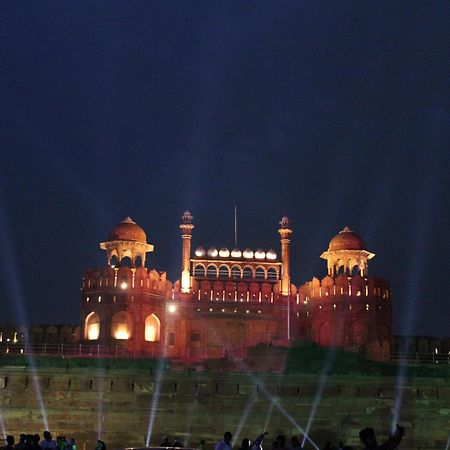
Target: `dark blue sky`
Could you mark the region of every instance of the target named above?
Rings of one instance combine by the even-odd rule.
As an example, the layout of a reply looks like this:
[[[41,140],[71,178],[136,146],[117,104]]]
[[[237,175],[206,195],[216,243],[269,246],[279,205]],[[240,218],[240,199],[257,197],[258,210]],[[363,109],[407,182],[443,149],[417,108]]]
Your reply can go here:
[[[192,2],[155,1],[37,2],[2,2],[0,8],[0,283],[0,322],[21,321],[24,313],[29,322],[79,322],[80,284],[85,267],[100,265],[107,261],[98,246],[114,225],[130,214],[146,231],[155,248],[148,265],[167,271],[173,281],[179,276],[181,245],[178,227],[180,214],[188,207],[195,217],[193,245],[233,245],[233,204],[238,204],[240,246],[279,248],[277,230],[279,217],[286,212],[293,221],[292,279],[297,285],[325,273],[325,263],[318,258],[332,237],[347,224],[360,234],[375,255],[368,272],[391,280],[396,332],[450,336],[448,281],[450,246],[450,203],[448,199],[450,159],[450,5],[449,1],[419,2],[306,1]]]

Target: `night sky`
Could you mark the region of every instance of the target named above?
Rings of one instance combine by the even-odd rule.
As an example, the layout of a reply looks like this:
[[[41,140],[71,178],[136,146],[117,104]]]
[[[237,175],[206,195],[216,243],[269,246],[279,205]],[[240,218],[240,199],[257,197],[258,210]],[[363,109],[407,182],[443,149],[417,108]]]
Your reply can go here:
[[[2,2],[0,8],[0,323],[79,323],[80,289],[84,268],[105,265],[107,257],[97,246],[117,223],[129,215],[146,230],[149,241],[156,246],[147,266],[167,271],[170,280],[178,280],[181,261],[180,215],[188,208],[194,216],[193,246],[234,246],[233,206],[238,204],[238,246],[279,250],[278,222],[284,213],[292,219],[292,281],[297,285],[326,273],[326,263],[319,258],[333,236],[347,225],[357,232],[376,255],[369,265],[369,274],[385,277],[392,283],[395,333],[450,336],[449,258],[450,254],[450,203],[448,199],[450,159],[450,1],[417,2],[309,1],[170,2],[166,1]]]

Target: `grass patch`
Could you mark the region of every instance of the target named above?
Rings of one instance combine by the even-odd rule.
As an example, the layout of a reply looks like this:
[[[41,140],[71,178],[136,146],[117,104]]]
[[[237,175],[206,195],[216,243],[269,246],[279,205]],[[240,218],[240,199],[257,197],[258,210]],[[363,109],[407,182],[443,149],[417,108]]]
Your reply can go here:
[[[307,343],[297,347],[289,348],[286,360],[285,373],[321,374],[328,361],[329,367],[328,374],[343,375],[378,376],[396,376],[398,372],[398,364],[389,362],[377,362],[369,360],[363,355],[334,348],[324,348],[312,343]],[[450,365],[446,364],[406,364],[406,372],[408,377],[450,377]]]

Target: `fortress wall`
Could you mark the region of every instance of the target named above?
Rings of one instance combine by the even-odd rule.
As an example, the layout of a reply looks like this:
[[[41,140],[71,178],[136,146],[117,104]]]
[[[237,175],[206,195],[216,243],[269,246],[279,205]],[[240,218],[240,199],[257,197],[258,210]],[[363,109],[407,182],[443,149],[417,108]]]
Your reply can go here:
[[[43,433],[43,423],[35,386],[39,386],[45,405],[50,429],[55,436],[60,434],[77,439],[79,450],[94,449],[99,427],[103,429],[102,437],[110,449],[133,445],[143,446],[147,430],[150,411],[157,383],[156,374],[134,371],[105,371],[101,369],[39,370],[33,375],[25,369],[2,367],[0,371],[0,407],[6,427],[6,432],[18,436],[20,432]],[[268,419],[270,436],[265,448],[270,448],[270,439],[280,432],[289,437],[300,432],[275,406],[269,418],[270,402],[267,393],[275,397],[302,427],[306,425],[317,390],[318,377],[302,375],[269,375],[259,376],[267,391],[257,385],[255,379],[246,374],[187,372],[171,372],[163,375],[154,424],[152,444],[157,446],[162,435],[177,436],[195,446],[201,438],[207,440],[209,450],[226,429],[235,434],[242,416],[248,414],[237,442],[244,437],[254,437],[260,433]],[[372,426],[377,430],[380,438],[385,437],[390,425],[394,403],[395,379],[352,376],[333,377],[328,378],[313,424],[311,436],[322,448],[328,439],[344,441],[359,448],[358,431],[365,426]],[[403,408],[400,421],[405,425],[407,435],[401,448],[443,449],[446,445],[450,428],[450,381],[430,378],[409,380],[403,390]]]

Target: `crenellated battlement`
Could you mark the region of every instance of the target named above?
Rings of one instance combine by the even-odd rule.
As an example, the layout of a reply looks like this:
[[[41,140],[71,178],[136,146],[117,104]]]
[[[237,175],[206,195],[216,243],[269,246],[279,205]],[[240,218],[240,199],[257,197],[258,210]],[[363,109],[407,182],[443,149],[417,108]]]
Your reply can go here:
[[[163,295],[172,291],[172,283],[167,279],[166,272],[159,272],[153,269],[148,269],[144,267],[133,268],[125,267],[114,268],[110,266],[101,268],[89,269],[85,270],[85,275],[82,282],[82,291],[86,293],[109,290],[112,292],[116,291],[121,292],[127,291],[152,292],[157,292]]]
[[[311,281],[307,282],[299,287],[297,298],[297,303],[302,303],[310,301],[336,300],[336,298],[348,297],[375,298],[386,300],[390,300],[390,287],[389,282],[381,278],[371,276],[362,278],[359,274],[351,276],[347,276],[341,274],[334,277],[328,275],[321,280],[315,277]]]

